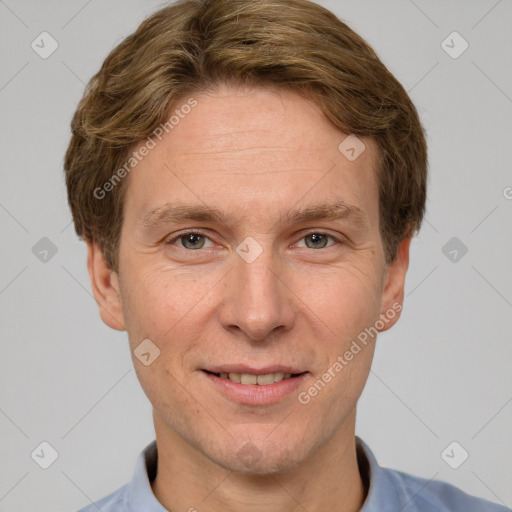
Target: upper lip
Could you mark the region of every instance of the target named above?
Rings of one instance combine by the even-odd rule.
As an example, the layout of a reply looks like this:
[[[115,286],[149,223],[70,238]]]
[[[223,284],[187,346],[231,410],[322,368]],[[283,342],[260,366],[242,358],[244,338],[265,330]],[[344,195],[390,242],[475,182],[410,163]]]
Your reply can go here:
[[[274,373],[285,373],[298,374],[303,373],[306,371],[298,367],[283,365],[273,365],[257,368],[242,364],[222,364],[224,365],[210,366],[203,369],[213,373],[219,373],[223,372],[228,373],[234,373],[247,374],[262,375]]]

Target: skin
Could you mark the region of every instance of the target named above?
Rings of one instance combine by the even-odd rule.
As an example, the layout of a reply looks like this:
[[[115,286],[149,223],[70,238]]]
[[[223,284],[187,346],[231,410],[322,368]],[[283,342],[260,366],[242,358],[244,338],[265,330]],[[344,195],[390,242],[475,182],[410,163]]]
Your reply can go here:
[[[128,177],[120,249],[119,273],[111,272],[96,244],[89,244],[88,269],[103,321],[110,327],[128,332],[135,370],[144,391],[152,404],[159,456],[158,474],[152,485],[155,496],[168,510],[253,511],[335,510],[349,512],[360,510],[365,498],[355,452],[355,407],[368,377],[376,340],[372,339],[306,406],[297,401],[298,392],[309,389],[361,333],[403,300],[404,281],[408,265],[410,238],[401,243],[394,261],[387,266],[380,236],[376,171],[376,147],[371,139],[360,137],[367,149],[354,161],[349,161],[337,148],[347,135],[332,127],[315,104],[291,92],[236,88],[225,85],[195,96],[199,104],[154,148]],[[276,363],[297,366],[309,371],[299,389],[273,405],[247,406],[226,397],[206,378],[202,368],[227,363],[245,363],[259,368]],[[228,223],[184,220],[145,230],[141,222],[148,210],[176,202],[213,206],[225,213]],[[361,223],[351,219],[286,222],[280,215],[294,209],[338,200],[361,209]],[[160,349],[160,357],[145,367],[132,352],[147,337]],[[248,264],[235,250],[246,237],[253,237],[262,249],[260,257]],[[166,242],[188,228],[196,228],[203,237]],[[246,444],[258,455],[250,459],[237,455]],[[329,234],[316,248],[311,232]],[[379,330],[389,329],[399,317],[399,312]]]

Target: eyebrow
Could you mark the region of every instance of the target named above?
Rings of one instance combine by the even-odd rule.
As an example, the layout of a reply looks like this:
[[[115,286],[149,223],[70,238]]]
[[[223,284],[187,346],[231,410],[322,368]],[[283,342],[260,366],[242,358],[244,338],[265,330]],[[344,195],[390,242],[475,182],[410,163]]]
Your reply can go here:
[[[144,229],[156,229],[167,224],[188,220],[227,224],[237,224],[240,220],[240,216],[230,218],[216,207],[197,204],[186,204],[182,203],[176,204],[166,203],[160,207],[154,208],[147,212],[140,223]],[[279,223],[296,223],[312,221],[323,221],[348,220],[361,227],[368,227],[367,216],[358,206],[347,204],[342,200],[331,203],[312,205],[286,212],[280,215]]]

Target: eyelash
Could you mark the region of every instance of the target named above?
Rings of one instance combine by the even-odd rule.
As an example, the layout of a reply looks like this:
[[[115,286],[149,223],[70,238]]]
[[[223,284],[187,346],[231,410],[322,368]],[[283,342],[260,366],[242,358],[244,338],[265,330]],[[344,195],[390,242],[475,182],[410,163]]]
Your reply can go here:
[[[189,231],[182,232],[174,236],[166,241],[166,245],[174,245],[175,242],[184,237],[191,234],[195,234],[211,240],[208,236],[200,231],[196,230],[187,230]],[[301,238],[301,240],[306,237],[310,235],[315,234],[319,235],[326,236],[334,241],[339,244],[343,243],[341,240],[327,233],[320,231],[316,231],[314,230],[304,234]],[[192,249],[188,249],[184,247],[180,247],[186,251],[193,252],[199,251],[202,249],[196,249],[195,251]],[[326,247],[320,249],[325,249],[333,245]],[[319,250],[317,249],[310,249],[313,250]]]

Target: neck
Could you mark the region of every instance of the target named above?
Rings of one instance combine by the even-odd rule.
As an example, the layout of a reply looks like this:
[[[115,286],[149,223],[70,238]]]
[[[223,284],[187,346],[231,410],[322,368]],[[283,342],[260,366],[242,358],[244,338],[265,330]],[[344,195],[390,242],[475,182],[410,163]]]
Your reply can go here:
[[[306,510],[310,512],[332,510],[339,512],[358,512],[364,503],[366,492],[358,468],[355,439],[355,411],[353,417],[329,440],[298,466],[288,471],[266,475],[256,475],[236,473],[221,467],[193,448],[184,440],[160,421],[154,421],[158,450],[158,469],[156,478],[152,483],[152,491],[161,504],[170,511],[186,511],[207,510],[213,512],[258,512],[263,508],[269,512],[289,512],[293,510]]]

